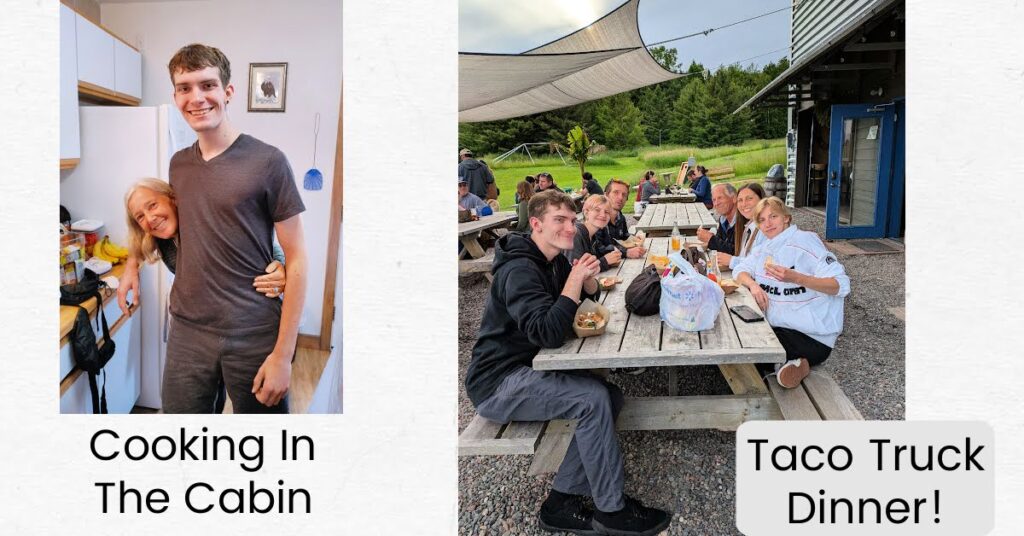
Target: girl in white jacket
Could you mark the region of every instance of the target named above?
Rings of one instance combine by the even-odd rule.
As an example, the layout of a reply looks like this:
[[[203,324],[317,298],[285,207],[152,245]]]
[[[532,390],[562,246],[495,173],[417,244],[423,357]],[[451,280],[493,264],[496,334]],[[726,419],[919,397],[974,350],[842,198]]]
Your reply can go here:
[[[828,357],[843,326],[843,299],[850,291],[850,281],[843,267],[815,233],[800,230],[791,224],[792,216],[779,198],[769,197],[760,201],[755,209],[759,229],[766,239],[735,267],[734,274],[738,282],[749,289],[787,353],[787,362],[778,369],[778,383],[784,387],[794,388],[809,374],[810,366],[820,364]]]

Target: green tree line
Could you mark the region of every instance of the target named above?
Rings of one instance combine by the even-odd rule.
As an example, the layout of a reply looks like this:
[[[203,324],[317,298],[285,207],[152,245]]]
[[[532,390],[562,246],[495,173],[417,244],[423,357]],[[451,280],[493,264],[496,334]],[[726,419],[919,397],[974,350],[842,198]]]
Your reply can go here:
[[[758,69],[753,66],[723,66],[705,76],[705,66],[694,62],[683,72],[677,62],[677,49],[653,46],[649,51],[662,66],[687,76],[666,82],[570,107],[528,116],[492,122],[459,124],[459,146],[471,148],[479,154],[503,152],[525,142],[563,142],[568,131],[577,124],[581,125],[595,142],[613,150],[628,150],[644,145],[679,144],[702,147],[739,144],[749,139],[770,139],[786,136],[785,108],[745,109],[736,115],[732,112],[789,66],[786,58]]]

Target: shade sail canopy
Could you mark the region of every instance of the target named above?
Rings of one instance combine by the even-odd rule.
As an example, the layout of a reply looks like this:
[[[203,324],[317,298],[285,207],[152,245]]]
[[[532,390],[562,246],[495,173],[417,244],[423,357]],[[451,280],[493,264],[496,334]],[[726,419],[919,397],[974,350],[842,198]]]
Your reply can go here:
[[[663,68],[648,52],[639,33],[637,18],[639,0],[629,0],[594,23],[571,34],[521,54],[491,54],[459,53],[459,122],[473,122],[497,120],[533,114],[578,104],[677,78],[682,75]]]

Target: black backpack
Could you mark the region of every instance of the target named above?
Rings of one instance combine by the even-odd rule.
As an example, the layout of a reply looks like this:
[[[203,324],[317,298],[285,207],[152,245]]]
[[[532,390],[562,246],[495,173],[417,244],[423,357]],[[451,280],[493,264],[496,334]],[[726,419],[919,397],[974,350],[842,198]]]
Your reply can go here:
[[[661,280],[655,264],[650,264],[637,275],[626,289],[624,298],[627,311],[640,316],[646,316],[658,314],[660,310]]]
[[[94,414],[107,413],[105,390],[105,372],[102,390],[98,386],[97,378],[105,365],[114,354],[115,345],[111,337],[103,309],[103,302],[100,290],[106,286],[93,271],[86,269],[84,277],[78,284],[60,286],[60,304],[78,307],[75,322],[69,335],[72,354],[78,367],[89,374],[89,382]],[[79,305],[92,297],[97,299],[97,327],[102,324],[103,345],[98,348],[94,332],[90,324],[88,311]]]

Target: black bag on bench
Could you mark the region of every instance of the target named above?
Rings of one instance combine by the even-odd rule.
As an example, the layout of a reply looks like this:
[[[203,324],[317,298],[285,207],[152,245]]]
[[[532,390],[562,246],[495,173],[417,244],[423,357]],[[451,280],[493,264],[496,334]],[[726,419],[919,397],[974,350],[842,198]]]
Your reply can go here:
[[[69,342],[77,367],[88,373],[90,390],[94,414],[107,413],[105,390],[105,372],[102,390],[98,386],[97,377],[114,353],[115,345],[111,338],[104,312],[102,296],[100,289],[106,286],[93,271],[86,269],[83,279],[78,284],[61,286],[61,305],[74,306],[78,307],[75,322],[69,335]],[[102,324],[103,346],[98,348],[94,332],[90,324],[88,311],[79,305],[92,297],[97,299],[97,327]]]

